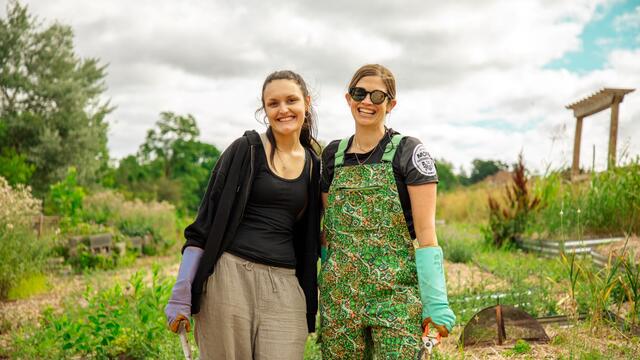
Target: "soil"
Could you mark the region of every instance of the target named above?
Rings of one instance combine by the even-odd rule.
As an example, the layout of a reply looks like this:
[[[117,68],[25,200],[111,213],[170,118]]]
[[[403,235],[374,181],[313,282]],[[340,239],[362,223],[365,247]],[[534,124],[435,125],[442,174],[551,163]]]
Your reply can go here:
[[[599,253],[603,255],[608,257],[610,254],[617,255],[621,254],[623,251],[631,255],[635,258],[636,262],[640,261],[640,238],[634,234],[628,237],[628,241],[624,241],[615,243],[608,244],[596,247],[595,250]]]

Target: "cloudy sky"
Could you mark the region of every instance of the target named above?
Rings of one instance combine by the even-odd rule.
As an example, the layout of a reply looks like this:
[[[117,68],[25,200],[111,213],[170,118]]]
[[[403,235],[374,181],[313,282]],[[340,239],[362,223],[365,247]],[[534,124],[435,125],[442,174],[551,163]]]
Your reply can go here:
[[[77,52],[81,57],[98,57],[108,66],[107,96],[117,108],[110,116],[109,149],[115,159],[135,152],[163,110],[195,115],[204,140],[223,148],[248,128],[264,129],[253,114],[259,103],[261,83],[270,71],[289,68],[302,74],[313,89],[313,100],[319,116],[319,139],[327,141],[352,134],[353,122],[343,96],[352,73],[363,63],[382,63],[391,69],[398,79],[398,104],[387,121],[388,126],[421,139],[433,156],[467,168],[473,158],[498,159],[512,164],[521,149],[529,166],[540,171],[570,164],[575,124],[572,112],[564,107],[605,87],[638,88],[640,84],[640,0],[578,0],[354,1],[319,1],[123,0],[95,1],[73,0],[22,0],[45,23],[55,20],[73,27]],[[596,167],[603,168],[606,161],[610,111],[605,111],[584,120],[581,165],[591,167],[594,146]],[[640,89],[626,96],[620,110],[618,154],[640,155]],[[0,0],[4,17],[7,0]]]

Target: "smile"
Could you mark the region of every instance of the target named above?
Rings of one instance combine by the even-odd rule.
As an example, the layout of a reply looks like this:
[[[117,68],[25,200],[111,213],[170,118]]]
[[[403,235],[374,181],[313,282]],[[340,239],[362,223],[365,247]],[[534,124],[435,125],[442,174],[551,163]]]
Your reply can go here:
[[[294,116],[289,116],[285,117],[277,118],[277,121],[282,122],[296,121],[296,117]]]
[[[368,115],[375,115],[376,113],[376,111],[372,109],[358,107],[360,108],[357,109],[359,114]]]

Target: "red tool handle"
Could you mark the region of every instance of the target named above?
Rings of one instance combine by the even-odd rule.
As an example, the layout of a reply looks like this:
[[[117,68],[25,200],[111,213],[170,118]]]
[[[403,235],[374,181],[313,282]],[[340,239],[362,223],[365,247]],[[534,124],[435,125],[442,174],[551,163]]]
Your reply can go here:
[[[425,322],[427,323],[425,324],[422,336],[425,337],[429,337],[430,328],[429,326],[429,322]],[[441,335],[438,331],[438,334],[436,335],[436,339],[439,343],[441,340]]]

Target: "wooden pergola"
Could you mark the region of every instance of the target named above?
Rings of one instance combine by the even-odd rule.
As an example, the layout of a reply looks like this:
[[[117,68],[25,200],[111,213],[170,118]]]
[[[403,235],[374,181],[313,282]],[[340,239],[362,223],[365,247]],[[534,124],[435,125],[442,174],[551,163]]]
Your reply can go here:
[[[588,116],[597,113],[610,107],[611,113],[608,153],[608,163],[607,168],[614,167],[616,163],[616,152],[618,127],[619,105],[623,100],[624,96],[636,89],[604,88],[599,91],[586,98],[566,106],[567,109],[573,110],[576,121],[576,126],[573,152],[572,175],[575,176],[579,173],[581,136],[583,119]]]

